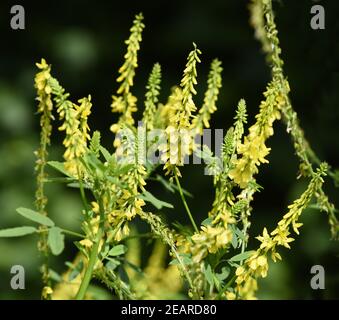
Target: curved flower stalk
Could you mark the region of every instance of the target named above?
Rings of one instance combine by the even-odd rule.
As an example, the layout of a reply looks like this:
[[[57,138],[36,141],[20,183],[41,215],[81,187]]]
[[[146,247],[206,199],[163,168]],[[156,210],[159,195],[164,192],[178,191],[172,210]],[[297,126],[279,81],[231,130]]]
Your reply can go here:
[[[283,121],[287,127],[287,131],[291,136],[295,150],[300,162],[300,174],[303,176],[312,176],[314,170],[312,162],[319,166],[321,162],[312,149],[303,132],[297,114],[293,108],[289,96],[289,84],[283,72],[283,61],[281,57],[281,49],[279,44],[278,31],[275,23],[271,0],[252,0],[250,7],[251,15],[251,22],[255,30],[255,34],[261,43],[267,59],[271,68],[273,78],[278,82],[277,85],[280,89],[281,95],[284,101],[281,105],[281,112]],[[338,238],[339,223],[335,213],[335,207],[329,200],[321,187],[316,196],[319,209],[327,213],[333,239]],[[337,182],[337,175],[329,168],[329,175]]]
[[[180,84],[181,90],[175,89],[171,99],[170,108],[172,108],[172,116],[169,121],[166,131],[169,143],[165,145],[161,146],[162,159],[165,163],[164,168],[166,175],[170,175],[179,177],[182,176],[178,167],[183,165],[185,157],[190,154],[192,147],[192,135],[190,131],[193,114],[196,110],[196,107],[192,97],[197,93],[194,87],[197,83],[197,74],[196,65],[201,62],[199,56],[201,52],[197,47],[195,43],[193,43],[193,49],[189,54],[187,58],[186,68],[184,69],[183,76]],[[180,100],[175,99],[180,96]]]
[[[143,20],[143,16],[141,13],[137,15],[130,30],[131,34],[127,41],[126,39],[127,51],[124,57],[125,59],[124,63],[119,70],[120,75],[117,79],[117,82],[121,83],[117,91],[117,95],[112,95],[113,101],[111,106],[112,108],[112,112],[122,113],[117,124],[111,125],[111,131],[115,133],[120,129],[120,125],[123,124],[131,126],[135,123],[132,114],[137,111],[136,103],[138,99],[130,93],[130,89],[133,85],[135,71],[138,65],[137,60],[137,55],[140,48],[140,43],[142,39],[142,32],[144,28]],[[119,146],[119,140],[115,140],[115,145]]]
[[[222,80],[221,73],[223,69],[222,64],[220,60],[216,59],[211,62],[210,71],[208,77],[208,82],[207,80],[208,87],[205,93],[203,106],[200,109],[198,114],[193,118],[191,127],[197,131],[201,136],[203,133],[203,128],[210,128],[210,122],[211,116],[217,109],[216,103],[218,99],[219,92],[222,85]]]
[[[47,149],[50,144],[50,139],[52,131],[52,127],[51,122],[54,118],[52,114],[53,106],[51,95],[51,88],[48,83],[50,77],[50,67],[43,58],[41,62],[36,64],[41,71],[36,74],[35,79],[35,87],[37,91],[38,113],[41,114],[40,119],[40,125],[41,129],[40,138],[40,144],[39,148],[35,153],[37,159],[35,168],[37,184],[37,187],[35,195],[35,205],[36,209],[39,213],[47,216],[46,207],[48,199],[45,193],[45,186],[44,186],[47,176],[45,169],[47,163],[48,153]],[[48,260],[49,251],[47,241],[47,235],[45,232],[41,232],[38,246],[39,250],[43,253],[45,262],[42,266],[42,278],[44,286],[44,297],[49,298],[48,288],[50,288]],[[41,226],[40,229],[41,231],[45,230],[45,227]]]
[[[277,247],[282,246],[291,249],[290,244],[294,239],[291,235],[292,230],[299,236],[299,229],[303,224],[299,222],[299,218],[303,211],[307,207],[313,196],[315,196],[322,185],[324,181],[322,177],[326,175],[327,166],[326,164],[322,164],[313,175],[313,176],[307,188],[300,198],[296,200],[290,205],[288,207],[289,210],[278,223],[277,227],[269,234],[265,227],[262,235],[257,237],[257,238],[261,243],[260,247],[246,260],[244,265],[240,266],[236,269],[236,282],[237,286],[235,291],[238,298],[245,299],[251,299],[255,298],[255,292],[258,288],[257,283],[257,278],[262,277],[263,278],[267,276],[268,268],[268,256],[270,255],[273,261],[281,260],[281,255],[277,251]]]
[[[270,153],[270,148],[266,147],[265,143],[268,138],[273,135],[273,122],[280,119],[280,111],[281,107],[284,103],[284,98],[280,92],[280,87],[277,81],[273,80],[268,86],[264,95],[266,99],[260,103],[260,110],[256,117],[256,123],[249,128],[249,134],[244,138],[244,142],[238,145],[237,150],[238,153],[241,157],[233,161],[234,167],[229,173],[229,177],[235,181],[241,188],[245,188],[252,179],[255,174],[258,173],[258,166],[262,163],[269,163],[265,158]]]

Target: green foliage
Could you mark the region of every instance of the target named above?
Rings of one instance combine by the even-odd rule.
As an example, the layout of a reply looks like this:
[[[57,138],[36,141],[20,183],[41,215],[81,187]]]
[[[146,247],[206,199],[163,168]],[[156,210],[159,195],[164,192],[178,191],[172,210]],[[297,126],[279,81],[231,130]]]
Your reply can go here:
[[[23,227],[19,227],[4,229],[0,230],[0,237],[19,237],[23,236],[37,232],[37,229],[33,227],[25,226],[21,226]]]
[[[53,227],[49,229],[48,234],[48,244],[50,248],[53,255],[57,255],[61,254],[64,249],[64,236],[61,229],[57,227]]]
[[[54,222],[49,218],[37,212],[30,209],[24,208],[18,208],[17,211],[19,214],[28,219],[45,226],[52,227],[54,226]]]

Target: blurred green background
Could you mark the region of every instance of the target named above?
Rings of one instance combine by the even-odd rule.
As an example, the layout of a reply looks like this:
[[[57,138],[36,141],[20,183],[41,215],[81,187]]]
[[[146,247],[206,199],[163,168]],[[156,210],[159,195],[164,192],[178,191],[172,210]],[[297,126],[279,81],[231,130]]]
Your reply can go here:
[[[165,102],[172,86],[179,83],[186,59],[194,40],[203,53],[198,70],[199,88],[196,103],[201,105],[210,61],[216,56],[223,61],[223,87],[212,127],[226,129],[231,125],[236,105],[240,98],[246,98],[251,124],[270,76],[258,43],[248,22],[247,1],[231,0],[191,1],[51,1],[0,1],[0,39],[1,43],[0,80],[0,229],[27,223],[14,212],[18,206],[32,207],[34,196],[34,151],[38,146],[39,125],[37,116],[33,81],[36,70],[35,63],[43,57],[52,65],[53,73],[75,100],[91,93],[94,105],[90,122],[91,128],[101,130],[107,146],[111,148],[113,138],[108,128],[115,119],[110,110],[111,96],[117,88],[115,80],[125,52],[124,40],[129,36],[129,29],[135,13],[144,12],[146,25],[135,83],[134,93],[142,102],[148,74],[154,62],[161,62],[163,74],[161,101]],[[326,29],[315,31],[310,28],[310,7],[316,3],[310,0],[287,0],[274,2],[286,71],[291,87],[291,98],[307,137],[318,155],[337,168],[339,163],[339,45],[338,0],[318,1],[326,10]],[[293,242],[291,251],[283,251],[283,263],[271,264],[269,276],[260,283],[259,298],[270,299],[339,299],[338,244],[331,241],[326,215],[313,210],[307,210],[302,218],[302,234]],[[257,181],[266,188],[255,197],[250,236],[256,237],[265,226],[272,228],[286,210],[287,205],[302,193],[306,185],[305,181],[296,181],[298,163],[284,126],[277,122],[275,136],[268,141],[272,151],[269,157],[270,165],[263,165]],[[0,239],[0,299],[38,299],[40,287],[39,260],[35,236],[18,239]],[[61,226],[75,231],[79,225],[81,204],[76,193],[59,185],[49,185],[48,190],[50,215]],[[198,219],[202,220],[209,210],[214,196],[211,178],[203,175],[203,166],[190,166],[184,169],[183,186],[195,195],[194,199],[189,199],[189,204]],[[177,203],[177,210],[168,211],[170,221],[178,220],[182,223],[187,223],[183,208],[177,197],[152,184],[151,189],[159,198]],[[24,265],[26,272],[26,290],[10,290],[10,267],[16,264]],[[326,273],[326,289],[315,291],[310,288],[310,268],[316,264],[324,265]],[[10,7],[15,4],[22,4],[26,11],[26,30],[10,29]],[[65,269],[64,261],[73,259],[74,249],[70,238],[63,256],[52,259],[53,268],[60,273]],[[62,150],[58,146],[62,138],[57,132],[53,139],[52,157],[61,159]],[[339,206],[338,191],[328,179],[326,189],[332,200]],[[255,239],[250,246],[255,248],[258,243]]]

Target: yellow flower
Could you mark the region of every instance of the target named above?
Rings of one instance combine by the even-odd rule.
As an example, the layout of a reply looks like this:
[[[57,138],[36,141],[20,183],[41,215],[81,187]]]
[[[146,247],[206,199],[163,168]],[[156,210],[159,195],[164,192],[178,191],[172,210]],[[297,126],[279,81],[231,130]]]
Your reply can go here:
[[[89,248],[92,247],[93,243],[91,240],[88,239],[84,239],[79,242],[79,243],[85,247]]]
[[[48,68],[48,64],[47,64],[45,59],[43,58],[42,58],[40,63],[36,63],[36,66],[40,69],[44,69]]]
[[[271,234],[273,237],[274,235],[273,241],[277,243],[279,245],[281,245],[289,249],[290,249],[289,243],[293,241],[294,241],[294,239],[290,237],[290,238],[288,237],[290,234],[289,230],[280,226],[278,226]]]
[[[263,234],[264,235],[256,237],[256,239],[257,239],[261,242],[260,249],[264,249],[268,250],[272,248],[275,245],[274,242],[268,233],[267,229],[265,228],[264,227]]]
[[[221,234],[217,235],[216,240],[216,245],[219,249],[220,248],[224,247],[232,241],[233,233],[229,230],[226,229],[222,231]]]
[[[226,291],[225,295],[227,300],[235,300],[236,298],[236,294],[234,292]]]
[[[51,295],[53,294],[53,289],[51,287],[47,286],[45,286],[42,291],[42,295],[44,299],[46,299]]]
[[[99,213],[100,208],[99,210],[99,204],[98,203],[93,201],[92,203],[91,201],[92,211],[95,213]]]

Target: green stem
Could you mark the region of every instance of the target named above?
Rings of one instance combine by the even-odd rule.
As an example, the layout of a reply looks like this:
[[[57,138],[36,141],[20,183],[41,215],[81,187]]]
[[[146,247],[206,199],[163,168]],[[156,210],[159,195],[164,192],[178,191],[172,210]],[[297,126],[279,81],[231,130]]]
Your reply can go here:
[[[104,210],[102,202],[100,196],[99,200],[100,214],[100,223],[98,231],[96,236],[96,240],[93,245],[91,250],[87,267],[83,278],[77,294],[76,295],[76,300],[83,300],[92,277],[93,272],[96,261],[97,261],[100,242],[103,236],[104,230]]]
[[[89,207],[85,192],[83,185],[82,178],[81,180],[79,168],[77,166],[77,172],[79,179],[79,185],[80,193],[83,204],[86,211],[86,213],[88,213],[90,209],[90,207]]]
[[[69,230],[61,228],[60,229],[63,233],[78,237],[83,238],[85,238],[85,235]],[[46,229],[42,229],[37,231],[38,233],[45,234],[49,232],[49,230],[47,227]]]
[[[195,222],[188,206],[186,202],[185,197],[182,190],[179,179],[178,178],[176,172],[174,176],[175,177],[176,183],[178,187],[181,198],[187,213],[191,222],[193,226],[195,231],[198,232],[200,232],[199,231]]]
[[[61,229],[63,233],[71,235],[82,238],[85,238],[85,235],[72,231],[65,229],[61,228]]]
[[[100,241],[102,237],[103,232],[102,228],[99,228],[96,241],[93,245],[90,255],[89,262],[80,286],[78,292],[76,296],[76,300],[83,300],[90,282],[92,275],[95,263],[96,263]]]

